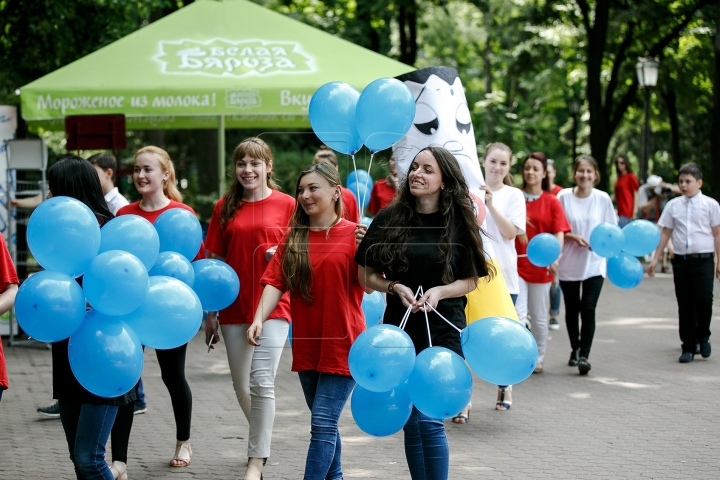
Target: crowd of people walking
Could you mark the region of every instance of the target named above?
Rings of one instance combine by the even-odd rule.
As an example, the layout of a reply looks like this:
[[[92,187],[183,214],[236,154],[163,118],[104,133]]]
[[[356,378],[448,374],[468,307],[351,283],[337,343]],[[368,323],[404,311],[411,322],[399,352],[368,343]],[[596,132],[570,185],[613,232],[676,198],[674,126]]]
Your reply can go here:
[[[233,304],[220,312],[208,312],[204,338],[209,347],[224,341],[234,392],[249,426],[245,480],[261,479],[271,448],[275,409],[275,376],[292,321],[292,370],[296,372],[311,416],[310,437],[304,472],[304,479],[342,479],[342,444],[337,423],[355,384],[348,367],[348,349],[365,328],[361,304],[364,293],[381,292],[387,296],[383,323],[398,325],[408,316],[406,329],[418,353],[430,346],[443,346],[462,356],[459,332],[469,321],[465,315],[466,295],[476,289],[480,278],[502,275],[521,323],[529,328],[539,347],[535,375],[543,372],[549,329],[558,329],[559,301],[563,298],[570,353],[568,364],[587,376],[595,328],[596,311],[606,272],[606,261],[590,249],[590,232],[602,221],[622,225],[649,212],[626,156],[616,158],[618,179],[612,196],[595,188],[601,176],[596,159],[582,154],[572,163],[572,189],[555,185],[555,164],[541,152],[532,152],[520,160],[521,187],[512,186],[512,149],[501,143],[488,144],[482,162],[485,172],[484,207],[473,200],[457,159],[445,148],[430,146],[416,154],[407,172],[398,172],[391,157],[388,177],[375,182],[368,209],[375,217],[369,228],[358,223],[362,213],[353,194],[342,186],[336,153],[323,147],[297,179],[295,191],[282,194],[274,180],[274,159],[269,145],[259,138],[247,138],[233,152],[235,180],[213,210],[206,239],[196,258],[211,256],[226,262],[238,273],[242,290]],[[697,353],[709,357],[713,280],[720,272],[713,255],[720,250],[720,206],[700,192],[703,172],[693,163],[680,168],[679,186],[661,186],[681,194],[661,211],[657,192],[657,224],[662,228],[661,241],[648,269],[651,277],[670,242],[674,245],[673,267],[679,308],[682,363],[689,363]],[[141,384],[115,399],[95,396],[81,386],[69,366],[66,340],[53,344],[53,393],[78,479],[128,479],[130,434],[135,414],[146,411]],[[71,154],[61,158],[48,171],[50,195],[77,198],[93,211],[101,225],[118,215],[136,214],[152,222],[171,207],[189,210],[176,186],[174,165],[165,149],[148,145],[134,155],[133,182],[142,199],[130,204],[114,189],[115,161],[110,155],[86,160]],[[407,464],[413,479],[447,479],[450,454],[443,420],[430,417],[414,408],[403,430]],[[185,377],[186,344],[170,350],[156,350],[161,376],[170,396],[176,427],[176,441],[170,467],[182,468],[191,464],[192,391]],[[534,266],[527,258],[527,243],[541,232],[556,236],[563,250],[559,259],[547,267]],[[0,312],[10,309],[19,281],[3,243],[0,248],[4,287],[0,295]],[[512,385],[499,385],[494,409],[504,411],[513,407]],[[470,404],[451,420],[461,425],[470,422]],[[0,395],[8,385],[0,348]],[[493,264],[486,259],[484,244],[491,243],[497,256]],[[105,463],[106,440],[112,444],[112,464]],[[427,309],[438,311],[446,320],[424,314]],[[485,208],[484,225],[477,220],[479,208]]]

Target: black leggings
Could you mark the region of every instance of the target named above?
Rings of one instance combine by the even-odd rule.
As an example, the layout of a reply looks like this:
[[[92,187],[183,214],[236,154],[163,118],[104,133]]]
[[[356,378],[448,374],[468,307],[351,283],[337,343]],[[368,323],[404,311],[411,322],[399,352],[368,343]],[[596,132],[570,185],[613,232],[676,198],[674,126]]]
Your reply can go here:
[[[579,350],[579,357],[589,357],[595,330],[595,311],[604,280],[602,276],[595,276],[582,281],[560,281],[564,299],[567,329],[572,350]],[[582,326],[579,328],[579,316],[582,320]]]
[[[174,349],[166,350],[156,350],[157,357],[161,372],[162,379],[170,394],[176,426],[176,440],[183,441],[190,439],[192,404],[192,393],[185,377],[185,364],[187,344]],[[112,451],[112,461],[119,461],[127,463],[128,444],[134,416],[134,404],[130,403],[124,407],[120,407],[111,433]]]

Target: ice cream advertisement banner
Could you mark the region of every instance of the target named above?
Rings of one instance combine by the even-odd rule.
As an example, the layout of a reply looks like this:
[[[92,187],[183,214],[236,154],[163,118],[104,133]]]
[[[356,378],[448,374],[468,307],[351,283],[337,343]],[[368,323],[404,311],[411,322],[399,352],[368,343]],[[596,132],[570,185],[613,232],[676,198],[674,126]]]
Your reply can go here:
[[[395,78],[405,83],[414,95],[416,104],[416,112],[413,124],[406,136],[393,146],[393,152],[396,160],[399,175],[404,176],[417,152],[430,145],[442,146],[453,154],[458,161],[478,208],[483,210],[479,218],[484,218],[484,192],[480,188],[484,183],[477,152],[477,146],[469,108],[464,92],[464,88],[456,70],[448,67],[433,67],[412,72]],[[469,294],[466,314],[468,323],[491,316],[499,316],[518,319],[504,280],[500,268],[496,268],[496,275],[493,280],[480,282],[478,288]],[[495,255],[488,237],[483,235],[484,244],[487,257],[496,263]]]

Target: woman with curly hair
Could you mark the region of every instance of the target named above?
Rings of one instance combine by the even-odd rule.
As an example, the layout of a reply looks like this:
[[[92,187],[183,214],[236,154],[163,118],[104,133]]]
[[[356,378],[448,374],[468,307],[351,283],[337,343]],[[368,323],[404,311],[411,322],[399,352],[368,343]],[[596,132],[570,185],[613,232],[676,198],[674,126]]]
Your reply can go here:
[[[483,243],[475,213],[477,207],[473,202],[458,162],[450,152],[443,148],[430,146],[420,151],[413,160],[397,195],[390,205],[378,213],[368,230],[354,258],[359,265],[359,279],[364,288],[389,293],[383,322],[398,326],[407,309],[412,309],[405,329],[413,341],[417,354],[431,345],[445,347],[462,356],[459,330],[466,326],[465,307],[467,294],[476,288],[479,278],[493,274],[485,259]],[[414,408],[404,428],[406,456],[412,479],[447,479],[449,467],[449,448],[442,419],[433,419]],[[425,314],[426,304],[451,322],[453,327],[433,313],[429,313],[429,334]],[[416,299],[415,293],[421,285],[425,293]]]

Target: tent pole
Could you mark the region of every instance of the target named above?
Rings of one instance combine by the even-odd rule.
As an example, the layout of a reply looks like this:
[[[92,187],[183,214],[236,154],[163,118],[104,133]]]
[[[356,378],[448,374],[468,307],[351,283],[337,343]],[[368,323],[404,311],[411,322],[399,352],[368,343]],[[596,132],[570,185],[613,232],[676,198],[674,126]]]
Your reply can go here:
[[[218,154],[217,163],[218,169],[218,197],[222,197],[225,192],[225,173],[226,168],[225,163],[225,120],[224,115],[219,115],[218,132]]]

